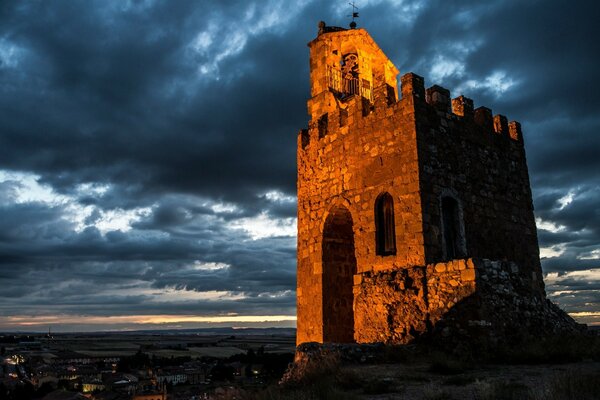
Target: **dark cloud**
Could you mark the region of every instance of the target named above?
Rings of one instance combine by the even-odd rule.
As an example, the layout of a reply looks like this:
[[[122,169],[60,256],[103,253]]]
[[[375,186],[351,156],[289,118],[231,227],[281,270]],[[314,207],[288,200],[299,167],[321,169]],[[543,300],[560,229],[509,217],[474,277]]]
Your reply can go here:
[[[294,314],[295,299],[295,237],[289,235],[290,219],[295,217],[295,151],[297,130],[306,126],[305,103],[309,95],[307,42],[314,37],[319,19],[338,26],[346,23],[347,4],[313,0],[301,6],[274,0],[265,2],[209,1],[202,2],[128,1],[0,2],[0,172],[17,174],[0,185],[0,318],[18,315],[247,314]],[[554,256],[542,259],[546,272],[581,271],[598,266],[600,235],[598,132],[600,121],[595,114],[600,105],[592,79],[600,68],[598,52],[591,48],[597,33],[598,8],[589,0],[570,7],[559,1],[378,1],[363,5],[360,21],[404,74],[410,70],[425,76],[427,84],[447,86],[455,97],[462,93],[523,124],[542,248],[554,248]],[[571,310],[584,311],[595,289],[562,281],[573,293],[559,298]],[[126,221],[127,230],[117,232],[115,220]],[[32,189],[31,177],[37,177],[42,188]],[[553,284],[549,291],[565,291]]]

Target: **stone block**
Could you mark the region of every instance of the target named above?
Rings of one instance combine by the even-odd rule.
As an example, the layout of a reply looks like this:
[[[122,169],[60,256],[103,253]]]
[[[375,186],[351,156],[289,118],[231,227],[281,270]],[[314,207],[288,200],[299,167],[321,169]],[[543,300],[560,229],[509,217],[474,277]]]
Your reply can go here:
[[[464,269],[466,270],[462,270],[460,276],[462,281],[468,282],[471,281],[475,281],[476,277],[476,274],[475,269]]]
[[[473,100],[462,95],[452,100],[452,112],[457,115],[469,119],[473,119],[474,109]]]
[[[362,274],[358,274],[353,276],[353,281],[354,285],[358,285],[362,283],[362,278],[363,278]]]

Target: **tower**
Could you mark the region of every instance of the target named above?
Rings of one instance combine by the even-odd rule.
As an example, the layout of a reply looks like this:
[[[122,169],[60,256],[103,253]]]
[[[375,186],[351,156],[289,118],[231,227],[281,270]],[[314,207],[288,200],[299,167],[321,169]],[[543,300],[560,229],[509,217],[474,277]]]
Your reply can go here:
[[[309,128],[299,131],[297,147],[298,179],[298,325],[297,342],[383,342],[405,343],[432,330],[461,304],[480,302],[485,296],[487,277],[498,279],[497,269],[523,297],[536,301],[545,298],[529,181],[520,126],[485,107],[473,108],[473,101],[463,96],[451,100],[449,91],[437,85],[425,90],[424,79],[413,73],[402,75],[400,91],[397,82],[398,70],[365,30],[328,27],[321,22],[318,37],[309,43],[311,94],[308,104]],[[487,308],[472,306],[466,314],[479,319]]]

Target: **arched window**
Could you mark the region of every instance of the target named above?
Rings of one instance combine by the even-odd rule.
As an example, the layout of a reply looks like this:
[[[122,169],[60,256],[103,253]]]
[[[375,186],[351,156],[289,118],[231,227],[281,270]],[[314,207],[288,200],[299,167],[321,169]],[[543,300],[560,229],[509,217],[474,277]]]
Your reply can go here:
[[[376,240],[376,254],[384,256],[387,255],[396,255],[396,249],[395,226],[393,199],[389,193],[384,193],[377,197],[375,205]]]
[[[458,202],[455,198],[448,196],[441,197],[442,226],[444,253],[444,258],[447,260],[457,259],[465,256],[465,248],[464,229],[462,225],[462,220]]]

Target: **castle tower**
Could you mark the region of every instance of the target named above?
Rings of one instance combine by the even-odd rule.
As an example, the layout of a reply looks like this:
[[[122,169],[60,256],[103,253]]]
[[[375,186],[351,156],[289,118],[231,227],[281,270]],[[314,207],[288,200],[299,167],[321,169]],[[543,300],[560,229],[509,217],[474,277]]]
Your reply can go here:
[[[400,92],[397,83],[397,69],[364,29],[344,29],[321,24],[318,37],[309,43],[311,96],[308,101],[309,125],[298,135],[298,321],[297,342],[383,342],[405,343],[431,330],[461,301],[477,295],[479,279],[493,269],[504,270],[517,277],[529,297],[544,297],[534,216],[520,125],[483,107],[474,110],[473,101],[462,96],[451,100],[449,91],[437,85],[425,90],[423,78],[411,73],[402,76]]]

